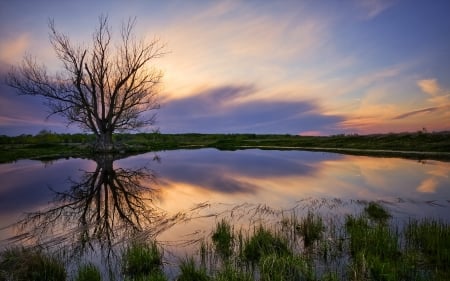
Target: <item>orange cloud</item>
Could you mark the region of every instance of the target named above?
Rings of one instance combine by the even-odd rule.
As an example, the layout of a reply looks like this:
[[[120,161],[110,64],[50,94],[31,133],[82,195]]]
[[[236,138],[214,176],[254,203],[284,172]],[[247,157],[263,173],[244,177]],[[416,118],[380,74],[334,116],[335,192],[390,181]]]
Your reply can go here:
[[[26,49],[29,47],[30,41],[29,35],[26,33],[19,35],[16,37],[9,40],[6,40],[0,43],[0,60],[10,63],[14,63],[15,62],[22,57]]]
[[[423,92],[431,95],[434,96],[436,95],[441,91],[436,79],[425,79],[417,81],[417,84]]]
[[[290,62],[294,60],[308,60],[316,54],[318,49],[325,48],[327,37],[330,33],[328,20],[304,13],[300,20],[298,15],[302,8],[294,9],[285,14],[282,20],[269,14],[259,13],[252,8],[241,5],[236,6],[233,1],[213,3],[192,17],[181,18],[170,25],[163,28],[164,37],[169,38],[167,42],[170,49],[170,55],[163,59],[162,63],[166,74],[165,79],[166,94],[175,99],[180,97],[192,95],[198,87],[212,88],[227,84],[257,84],[267,91],[258,93],[258,98],[279,95],[279,93],[274,93],[273,88],[287,83],[286,78],[291,76],[292,72],[284,66],[282,62]],[[227,15],[232,12],[235,16],[231,22]]]

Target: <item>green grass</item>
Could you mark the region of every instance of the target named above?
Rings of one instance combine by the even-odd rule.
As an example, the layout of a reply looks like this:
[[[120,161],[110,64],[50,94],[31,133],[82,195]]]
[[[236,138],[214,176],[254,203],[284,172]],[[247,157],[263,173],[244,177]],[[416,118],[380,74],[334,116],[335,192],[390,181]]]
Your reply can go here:
[[[75,276],[74,281],[101,281],[101,274],[98,268],[94,265],[89,263],[90,264],[86,264],[79,266],[78,270]]]
[[[233,250],[234,244],[234,238],[233,231],[230,224],[225,220],[221,220],[223,221],[218,222],[215,230],[212,236],[212,240],[214,244],[217,253],[224,259],[228,259],[231,255]]]
[[[322,237],[323,232],[325,228],[321,217],[312,213],[313,212],[308,212],[307,216],[300,222],[296,226],[296,232],[302,236],[305,248],[309,248],[311,246],[317,241],[319,241]]]
[[[195,262],[193,258],[187,258],[180,263],[179,267],[181,272],[177,279],[179,281],[209,281],[212,279],[208,275],[205,268],[200,268]]]
[[[387,281],[402,280],[422,281],[429,280],[449,280],[450,272],[450,225],[446,222],[429,219],[406,221],[404,226],[400,228],[390,219],[391,215],[385,207],[376,203],[370,203],[358,214],[347,215],[344,220],[333,218],[336,220],[325,219],[316,213],[308,212],[302,217],[296,215],[267,224],[263,224],[243,230],[242,225],[238,232],[230,219],[219,221],[214,229],[201,243],[197,253],[187,257],[178,263],[179,273],[174,280],[185,281],[195,280],[202,281],[254,281],[296,280],[319,281],[358,280],[362,281],[381,280]],[[67,280],[64,265],[54,255],[34,249],[10,248],[0,253],[0,280]],[[124,250],[119,263],[122,267],[121,276],[117,276],[117,280],[134,281],[156,281],[169,280],[164,272],[163,254],[162,249],[156,242],[132,242]],[[94,280],[101,280],[99,270],[90,264],[80,266],[71,281]],[[308,236],[311,242],[306,247],[303,236]]]
[[[369,218],[378,222],[386,222],[391,216],[387,210],[381,205],[375,202],[370,202],[368,206],[366,206],[364,210],[366,214],[367,214]]]
[[[213,278],[214,281],[251,281],[255,280],[253,279],[251,274],[238,268],[232,266],[228,264],[226,264]]]
[[[372,278],[375,280],[399,280],[402,273],[401,254],[399,246],[399,236],[384,224],[370,225],[366,217],[361,216],[357,217],[349,216],[346,221],[346,228],[347,232],[350,236],[350,253],[352,258],[352,262],[350,268],[350,274],[357,279],[366,280],[363,278]]]
[[[411,252],[415,252],[419,254],[419,259],[431,270],[436,270],[447,273],[450,277],[450,227],[444,222],[426,219],[420,221],[414,220],[407,225],[405,232],[405,237],[408,244],[407,245]]]
[[[130,246],[125,250],[122,259],[122,266],[124,274],[130,279],[127,280],[148,280],[143,278],[157,278],[161,275],[162,265],[162,254],[157,246],[156,242],[147,243],[137,242],[132,242]]]
[[[290,280],[300,280],[311,281],[316,280],[314,273],[311,266],[306,259],[300,256],[290,255],[286,254],[284,255],[270,254],[272,255],[267,255],[262,258],[261,259],[259,264],[261,276],[261,280],[281,281]]]
[[[147,134],[143,133],[135,134],[116,134],[112,137],[119,147],[120,152],[129,153],[138,153],[163,150],[204,148],[208,147],[226,150],[232,150],[253,148],[270,149],[282,149],[332,151],[348,154],[403,157],[418,159],[431,159],[450,160],[450,132],[429,133],[421,131],[416,133],[387,134],[375,135],[340,135],[323,137],[288,135],[227,134],[161,134],[157,133]],[[33,136],[23,135],[14,137],[0,136],[0,163],[14,161],[20,159],[36,159],[89,156],[92,152],[89,144],[93,143],[95,139],[92,134],[56,134],[48,132]],[[412,150],[419,153],[399,153]],[[435,152],[433,155],[428,152]]]
[[[256,227],[256,229],[252,237],[249,238],[244,244],[243,255],[246,261],[248,261],[253,264],[258,263],[262,257],[273,254],[280,256],[292,253],[289,249],[287,241],[281,237],[273,233],[268,229],[262,226]]]
[[[45,253],[37,249],[30,249],[19,247],[7,249],[0,253],[0,280],[22,281],[22,280],[45,281],[66,281],[66,271],[63,263],[56,257]]]

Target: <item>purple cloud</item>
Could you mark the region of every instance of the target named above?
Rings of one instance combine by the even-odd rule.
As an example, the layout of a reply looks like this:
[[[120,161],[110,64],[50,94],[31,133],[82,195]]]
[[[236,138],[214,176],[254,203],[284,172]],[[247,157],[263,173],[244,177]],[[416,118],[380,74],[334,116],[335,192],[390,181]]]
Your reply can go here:
[[[442,107],[427,107],[429,108],[419,109],[421,110],[416,110],[404,113],[393,118],[393,120],[397,120],[402,119],[419,114],[426,113],[428,113],[436,111],[440,109]]]
[[[162,107],[159,113],[158,124],[163,132],[170,133],[192,132],[207,133],[282,133],[297,134],[304,131],[319,131],[329,135],[335,133],[344,118],[340,116],[330,116],[322,114],[318,106],[313,101],[297,101],[293,102],[283,101],[272,101],[266,100],[239,102],[237,98],[255,93],[256,89],[251,86],[234,86],[230,85],[205,91],[193,96],[170,101]]]

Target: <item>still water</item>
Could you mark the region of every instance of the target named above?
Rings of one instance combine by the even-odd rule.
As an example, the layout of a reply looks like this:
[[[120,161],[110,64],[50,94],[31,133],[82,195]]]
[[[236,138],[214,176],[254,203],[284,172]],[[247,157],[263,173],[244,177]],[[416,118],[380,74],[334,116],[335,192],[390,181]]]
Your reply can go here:
[[[379,158],[318,152],[258,150],[222,151],[211,149],[200,149],[150,153],[127,157],[100,156],[95,159],[63,159],[47,162],[24,160],[0,165],[0,248],[13,243],[22,244],[40,244],[50,247],[70,246],[70,251],[83,253],[90,249],[106,252],[135,236],[150,237],[173,249],[167,252],[174,256],[182,256],[193,242],[210,233],[219,217],[233,217],[236,223],[249,226],[256,220],[262,220],[291,211],[299,213],[312,209],[327,216],[336,216],[357,211],[366,201],[379,201],[397,218],[411,218],[432,217],[450,221],[450,163],[435,161],[418,161],[396,158]]]

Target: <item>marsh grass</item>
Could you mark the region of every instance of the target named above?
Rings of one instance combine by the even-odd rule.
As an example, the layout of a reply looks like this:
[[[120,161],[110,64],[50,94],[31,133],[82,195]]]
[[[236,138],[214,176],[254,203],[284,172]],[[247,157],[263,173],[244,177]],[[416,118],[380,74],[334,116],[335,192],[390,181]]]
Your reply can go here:
[[[94,265],[90,263],[82,265],[80,265],[76,274],[74,278],[74,281],[101,281],[101,274],[98,268]]]
[[[162,271],[162,254],[157,245],[156,242],[152,242],[148,243],[144,242],[132,242],[130,246],[125,250],[122,259],[122,264],[123,272],[128,279],[126,280],[166,280]]]
[[[203,281],[243,281],[258,280],[263,281],[286,280],[328,281],[349,280],[361,281],[380,280],[390,281],[399,280],[423,281],[428,280],[450,280],[450,227],[448,223],[432,219],[410,220],[401,228],[388,218],[392,217],[383,206],[369,203],[360,214],[346,215],[346,218],[323,218],[316,213],[308,212],[303,218],[294,214],[288,218],[284,217],[279,221],[272,221],[245,229],[241,227],[237,232],[231,220],[220,220],[209,236],[200,241],[198,255],[189,256],[178,263],[180,273],[173,280],[186,281],[194,280]],[[64,265],[53,255],[37,250],[21,248],[10,248],[0,253],[0,281],[31,280],[67,280]],[[121,262],[123,275],[117,280],[134,281],[157,281],[168,280],[163,270],[163,252],[156,242],[132,242],[123,252]],[[80,266],[72,281],[93,280],[101,280],[97,269],[91,264]],[[305,243],[305,236],[309,237],[309,243]]]
[[[428,219],[424,219],[420,221],[415,220],[410,221],[405,230],[405,240],[407,244],[406,246],[409,251],[416,254],[418,261],[425,264],[428,269],[445,273],[450,277],[450,227],[445,222]]]
[[[253,236],[252,236],[244,242],[243,251],[243,256],[245,260],[253,264],[258,263],[263,256],[269,255],[273,254],[279,256],[288,255],[292,254],[288,246],[288,242],[284,238],[279,235],[274,234],[271,230],[260,225],[255,230]]]
[[[322,237],[323,232],[325,228],[323,222],[322,218],[318,215],[313,214],[312,212],[308,212],[307,216],[296,225],[296,232],[301,235],[303,239],[304,247],[308,248],[313,245],[316,241],[319,241]]]
[[[32,248],[15,247],[3,251],[0,256],[0,280],[23,280],[46,281],[62,281],[66,280],[66,272],[64,264],[55,256],[45,253],[41,250]]]
[[[368,206],[365,207],[364,211],[368,216],[371,219],[377,222],[384,223],[386,223],[389,218],[390,220],[391,216],[389,213],[383,206],[378,203],[374,202],[369,202]]]
[[[300,256],[290,255],[286,254],[281,256],[274,254],[270,254],[272,255],[267,255],[261,258],[259,265],[260,268],[261,280],[271,280],[275,281],[294,280],[302,280],[309,281],[316,280],[312,267],[306,259]]]
[[[211,280],[210,276],[208,276],[208,275],[205,268],[200,267],[197,265],[192,257],[186,259],[181,262],[179,267],[181,272],[177,280],[180,281],[207,281]]]
[[[233,251],[234,243],[234,239],[233,230],[229,222],[224,219],[217,223],[216,228],[212,236],[212,240],[214,244],[216,250],[219,255],[225,260],[229,259]]]
[[[229,264],[226,264],[223,268],[219,270],[215,276],[213,278],[214,281],[252,281],[254,280],[251,274],[243,269],[234,267]]]

